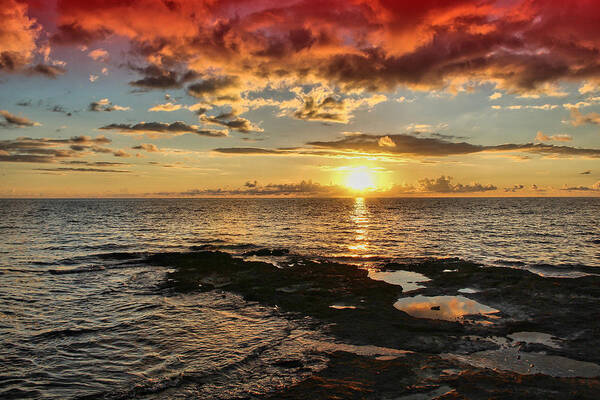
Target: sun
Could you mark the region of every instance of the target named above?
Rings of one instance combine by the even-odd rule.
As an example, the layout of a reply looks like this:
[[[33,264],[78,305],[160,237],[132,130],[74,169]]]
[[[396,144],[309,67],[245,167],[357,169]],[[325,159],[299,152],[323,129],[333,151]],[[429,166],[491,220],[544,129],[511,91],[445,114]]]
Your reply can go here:
[[[346,181],[346,186],[356,191],[364,191],[371,188],[375,187],[372,175],[368,169],[363,167],[359,167],[353,169],[348,175]]]

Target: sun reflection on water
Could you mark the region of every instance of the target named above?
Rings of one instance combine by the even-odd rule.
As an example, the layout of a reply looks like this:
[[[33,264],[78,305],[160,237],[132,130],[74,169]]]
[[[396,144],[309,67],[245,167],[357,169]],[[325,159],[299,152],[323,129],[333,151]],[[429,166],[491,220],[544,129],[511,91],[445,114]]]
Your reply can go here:
[[[368,251],[369,245],[369,237],[368,233],[369,223],[369,212],[365,203],[365,199],[361,197],[355,198],[353,210],[351,216],[350,215],[352,221],[355,225],[355,236],[353,242],[348,247],[352,254],[359,255],[357,254],[363,255]]]

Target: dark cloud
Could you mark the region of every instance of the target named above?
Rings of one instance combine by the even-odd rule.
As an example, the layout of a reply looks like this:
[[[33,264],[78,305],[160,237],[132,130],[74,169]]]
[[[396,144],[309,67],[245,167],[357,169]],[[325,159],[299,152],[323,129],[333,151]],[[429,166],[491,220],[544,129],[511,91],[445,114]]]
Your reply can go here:
[[[140,134],[146,134],[150,136],[164,134],[172,134],[176,135],[187,134],[196,134],[201,136],[214,137],[222,137],[227,136],[227,132],[218,130],[206,129],[202,129],[195,125],[189,125],[180,121],[171,123],[155,122],[142,122],[135,124],[112,124],[101,127],[98,129],[107,130],[114,130],[121,133]]]
[[[336,185],[324,185],[307,180],[296,183],[277,183],[261,184],[256,180],[245,182],[242,188],[230,189],[221,188],[215,189],[195,189],[182,192],[169,192],[153,193],[153,195],[170,196],[228,196],[232,197],[239,196],[293,196],[304,197],[321,196],[325,197],[346,196],[353,194],[348,188]],[[496,186],[477,183],[468,184],[452,183],[450,177],[440,176],[442,177],[431,179],[427,178],[419,181],[417,186],[399,185],[388,191],[377,192],[378,195],[389,196],[396,196],[400,194],[407,194],[416,195],[430,193],[451,194],[462,193],[477,193],[497,190]]]
[[[113,150],[99,146],[112,142],[108,138],[101,136],[94,138],[87,136],[77,136],[67,139],[50,139],[46,138],[36,139],[25,137],[18,138],[13,140],[4,140],[0,141],[0,161],[9,162],[22,162],[49,163],[68,158],[79,157],[82,153],[87,151],[98,153],[112,153]]]
[[[253,125],[249,120],[245,118],[232,115],[232,113],[225,113],[213,117],[202,115],[200,116],[200,120],[205,123],[218,125],[237,131],[245,133],[254,132],[258,131],[259,132],[263,130]]]
[[[5,51],[0,52],[0,71],[7,72],[13,72],[20,68],[27,63],[26,59],[22,55],[15,52]]]
[[[142,143],[142,144],[135,146],[132,147],[132,149],[139,150],[143,150],[147,152],[161,152],[161,151],[156,145],[149,143]]]
[[[77,168],[61,167],[56,168],[38,168],[33,170],[39,171],[54,172],[84,172],[105,173],[129,173],[132,171],[126,170],[105,169],[95,168]]]
[[[110,35],[110,30],[101,28],[94,30],[85,29],[80,25],[75,22],[72,23],[62,24],[58,26],[58,30],[51,38],[51,43],[60,45],[79,44],[84,44],[88,45],[96,41],[104,39]]]
[[[5,110],[0,110],[0,115],[4,118],[4,122],[0,122],[0,127],[8,128],[19,127],[26,127],[39,126],[40,124],[25,117],[18,116],[11,113]]]
[[[282,152],[277,150],[258,148],[219,148],[212,150],[219,153],[228,154],[282,154]]]
[[[579,174],[585,175],[589,175],[593,172],[591,170],[587,170],[587,171],[582,172]]]
[[[546,155],[567,156],[600,157],[600,149],[574,148],[576,147],[529,143],[523,144],[506,144],[490,146],[476,145],[463,142],[451,142],[446,140],[434,138],[421,138],[406,134],[384,135],[374,135],[360,134],[358,135],[348,136],[336,141],[322,142],[311,142],[307,144],[315,148],[353,152],[361,152],[373,154],[389,154],[423,156],[446,156],[479,153],[484,152],[525,152]]]
[[[465,184],[458,183],[454,185],[451,181],[452,177],[441,176],[441,177],[434,179],[424,178],[426,179],[419,180],[419,190],[423,192],[444,193],[467,193],[493,191],[498,189],[493,185],[483,185],[479,183]]]
[[[484,146],[470,144],[465,142],[456,143],[434,138],[421,138],[406,134],[384,135],[376,135],[358,134],[356,135],[348,136],[336,141],[323,142],[325,141],[306,143],[314,148],[371,153],[384,153],[408,155],[431,156],[444,156],[476,153],[483,151]]]
[[[446,134],[442,134],[434,132],[435,133],[430,133],[430,136],[434,138],[445,140],[462,140],[467,139],[470,137],[464,136],[450,135]]]
[[[528,143],[524,144],[507,144],[488,146],[471,144],[464,142],[451,142],[446,140],[434,138],[424,138],[406,134],[384,135],[355,134],[333,141],[327,141],[307,142],[308,147],[270,149],[258,148],[216,148],[214,152],[230,154],[258,154],[331,156],[342,155],[363,155],[367,156],[378,155],[390,157],[445,157],[450,156],[483,153],[524,152],[547,156],[600,158],[600,149],[579,148],[567,146]]]
[[[225,76],[223,77],[212,77],[191,85],[187,87],[188,94],[200,98],[213,97],[225,99],[229,97],[233,99],[237,99],[234,90],[232,94],[232,89],[235,89],[239,88],[240,84],[239,78],[235,76]]]
[[[24,154],[4,154],[0,150],[0,162],[14,162],[37,163],[49,163],[54,162],[55,158],[51,155],[46,155]]]
[[[206,196],[229,196],[233,197],[238,196],[298,196],[302,197],[321,196],[337,196],[347,194],[346,190],[340,186],[328,185],[321,185],[321,184],[303,180],[299,183],[279,184],[271,184],[262,185],[255,181],[246,183],[243,188],[235,189],[225,189],[221,188],[215,189],[195,189],[182,192],[167,192],[153,193],[153,195],[170,196],[189,196],[193,197]]]
[[[120,162],[113,162],[99,161],[93,162],[77,160],[73,160],[71,161],[63,161],[59,162],[62,164],[69,165],[81,165],[101,167],[108,167],[125,166],[129,166],[132,164]]]
[[[511,187],[508,187],[504,188],[504,191],[507,192],[514,192],[512,193],[525,189],[525,186],[523,185],[515,185]]]
[[[561,188],[561,190],[566,191],[594,191],[592,192],[600,191],[600,181],[598,182],[597,182],[591,186],[587,186],[565,187]]]
[[[42,64],[38,64],[28,69],[28,73],[35,75],[42,75],[53,79],[63,74],[67,71],[63,68],[58,66],[54,66]]]
[[[97,101],[91,102],[88,107],[88,110],[92,112],[103,112],[122,111],[126,111],[130,109],[129,107],[125,107],[116,105],[111,102],[106,98]]]
[[[145,76],[143,78],[129,83],[132,87],[133,86],[145,89],[174,89],[181,88],[186,83],[199,78],[201,75],[193,71],[177,72],[179,71],[165,69],[162,67],[155,65],[151,65],[144,67],[140,67],[130,66],[130,68]]]
[[[347,120],[347,116],[345,112],[344,104],[343,100],[338,100],[331,96],[327,97],[320,102],[317,101],[313,98],[308,96],[304,98],[304,103],[302,108],[293,113],[294,117],[304,120],[312,120],[328,122],[344,122]]]
[[[131,157],[131,154],[128,153],[123,150],[117,150],[113,152],[113,155],[116,157],[122,157],[126,158],[127,157]]]
[[[51,107],[50,106],[49,111],[57,113],[61,113],[67,116],[72,116],[72,112],[65,109],[66,108],[60,105],[55,105]]]

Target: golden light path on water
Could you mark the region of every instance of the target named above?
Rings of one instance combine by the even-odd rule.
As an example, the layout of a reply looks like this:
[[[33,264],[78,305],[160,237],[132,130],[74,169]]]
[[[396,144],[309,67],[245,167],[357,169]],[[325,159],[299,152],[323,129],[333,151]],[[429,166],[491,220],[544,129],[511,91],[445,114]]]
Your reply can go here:
[[[365,199],[362,197],[356,197],[354,203],[353,211],[351,215],[351,219],[355,225],[355,233],[354,242],[349,245],[348,248],[352,255],[364,255],[368,252],[369,240],[368,230],[369,226],[369,211],[365,203]]]

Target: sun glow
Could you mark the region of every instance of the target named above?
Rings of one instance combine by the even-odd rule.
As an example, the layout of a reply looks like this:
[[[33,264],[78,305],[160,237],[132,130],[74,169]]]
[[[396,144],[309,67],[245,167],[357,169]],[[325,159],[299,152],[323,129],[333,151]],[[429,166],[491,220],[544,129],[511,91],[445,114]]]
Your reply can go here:
[[[371,172],[365,167],[358,167],[351,170],[346,179],[346,186],[351,189],[357,191],[364,191],[375,187],[373,177]]]

